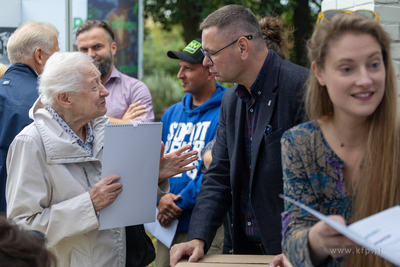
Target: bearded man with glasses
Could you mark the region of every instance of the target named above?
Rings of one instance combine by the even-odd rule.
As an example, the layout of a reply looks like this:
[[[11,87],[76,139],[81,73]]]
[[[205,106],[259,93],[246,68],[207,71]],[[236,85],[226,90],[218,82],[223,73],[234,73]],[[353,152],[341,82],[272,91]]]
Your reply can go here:
[[[218,82],[237,83],[226,92],[221,104],[221,112],[216,137],[216,142],[212,150],[212,161],[208,172],[204,174],[201,188],[196,200],[189,228],[188,242],[175,245],[171,250],[171,266],[175,266],[180,258],[185,254],[190,256],[189,261],[196,261],[208,251],[216,231],[229,208],[233,206],[233,254],[262,254],[275,255],[281,253],[281,214],[284,210],[283,201],[278,195],[283,192],[280,139],[284,131],[303,121],[301,97],[300,93],[308,74],[308,70],[280,58],[275,52],[267,49],[257,19],[251,11],[239,5],[227,5],[209,15],[200,26],[202,33],[202,51],[205,56],[203,63],[215,77]]]

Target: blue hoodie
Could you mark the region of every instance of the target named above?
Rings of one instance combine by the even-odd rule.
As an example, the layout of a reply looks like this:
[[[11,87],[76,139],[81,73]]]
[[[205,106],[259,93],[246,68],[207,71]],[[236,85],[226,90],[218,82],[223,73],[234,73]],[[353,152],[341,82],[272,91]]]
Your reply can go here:
[[[165,144],[165,153],[168,153],[187,144],[191,144],[193,150],[200,152],[215,136],[219,118],[221,101],[226,88],[217,83],[217,90],[209,100],[192,110],[191,109],[192,94],[188,93],[183,97],[182,101],[171,106],[164,114],[161,120],[163,124],[162,140]],[[202,163],[201,158],[191,164],[197,167],[194,170],[169,178],[171,188],[170,193],[182,196],[181,200],[174,203],[179,207],[184,210],[180,217],[177,232],[181,232],[188,231],[191,214],[194,207],[196,198],[200,188],[202,177],[201,167]]]

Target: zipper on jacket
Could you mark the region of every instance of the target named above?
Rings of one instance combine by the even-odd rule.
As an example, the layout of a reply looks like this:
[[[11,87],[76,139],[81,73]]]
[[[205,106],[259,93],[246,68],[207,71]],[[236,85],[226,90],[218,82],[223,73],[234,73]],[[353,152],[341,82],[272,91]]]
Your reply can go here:
[[[83,171],[86,178],[87,185],[89,188],[93,188],[92,187],[89,181],[88,175],[84,167],[83,166]]]

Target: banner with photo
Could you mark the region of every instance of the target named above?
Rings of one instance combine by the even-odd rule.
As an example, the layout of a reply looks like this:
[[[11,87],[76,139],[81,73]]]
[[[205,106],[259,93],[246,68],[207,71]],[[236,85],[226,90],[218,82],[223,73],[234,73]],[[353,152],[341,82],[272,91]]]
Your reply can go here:
[[[11,35],[16,29],[16,27],[0,27],[0,63],[5,64],[3,65],[9,66],[10,64],[7,54],[7,48],[6,50],[8,40]]]
[[[115,41],[117,44],[117,51],[114,60],[115,66],[123,73],[136,78],[138,77],[138,57],[139,39],[138,35],[139,31],[139,0],[73,0],[73,9],[74,34],[75,36],[76,29],[87,19],[106,21],[113,29],[115,36]],[[85,17],[84,11],[87,12]]]

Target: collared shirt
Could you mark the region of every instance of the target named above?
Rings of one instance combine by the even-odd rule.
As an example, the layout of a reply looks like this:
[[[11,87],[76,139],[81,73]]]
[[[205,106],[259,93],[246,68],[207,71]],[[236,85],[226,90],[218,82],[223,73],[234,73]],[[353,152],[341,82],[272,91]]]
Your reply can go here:
[[[256,242],[261,242],[261,238],[256,220],[255,219],[251,204],[250,193],[250,184],[249,186],[251,169],[251,158],[253,146],[253,139],[257,124],[259,114],[261,93],[260,88],[262,88],[264,82],[263,79],[267,70],[270,57],[271,54],[269,53],[259,73],[257,78],[250,88],[251,95],[249,92],[243,85],[238,85],[236,93],[237,97],[241,99],[246,105],[245,130],[245,151],[246,159],[244,163],[242,184],[241,199],[240,201],[241,205],[241,218],[240,220],[243,228],[249,240]]]
[[[154,122],[154,115],[153,111],[152,98],[150,92],[148,88],[143,82],[139,80],[121,73],[118,69],[114,66],[110,76],[104,85],[109,92],[109,94],[106,98],[107,116],[119,119],[121,119],[130,105],[140,100],[142,105],[146,105],[147,113],[141,115],[142,119],[131,122],[133,123],[150,122]]]
[[[90,124],[88,124],[84,126],[84,130],[86,131],[86,138],[85,142],[82,141],[68,125],[58,114],[52,107],[48,107],[47,110],[62,128],[66,132],[73,138],[74,138],[77,143],[87,152],[92,156],[93,156],[93,151],[92,153],[93,147],[94,135],[91,127]]]

